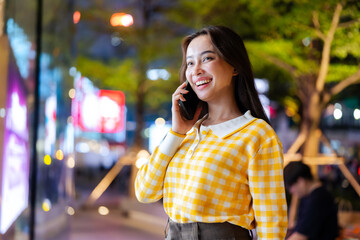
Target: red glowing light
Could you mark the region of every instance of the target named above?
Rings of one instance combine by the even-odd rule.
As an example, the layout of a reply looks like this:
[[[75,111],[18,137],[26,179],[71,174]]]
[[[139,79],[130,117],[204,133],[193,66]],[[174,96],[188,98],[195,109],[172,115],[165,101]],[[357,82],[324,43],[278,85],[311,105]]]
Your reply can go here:
[[[134,21],[132,15],[124,13],[115,13],[111,16],[110,23],[113,27],[117,26],[121,26],[128,27],[132,25]]]
[[[85,94],[82,101],[73,100],[73,101],[75,124],[80,127],[84,131],[94,131],[104,133],[116,133],[124,130],[126,117],[125,112],[125,97],[124,93],[120,91],[110,90],[100,90],[96,93],[91,93]]]
[[[82,14],[78,11],[75,11],[73,15],[73,20],[74,24],[76,24],[80,21],[81,15]]]

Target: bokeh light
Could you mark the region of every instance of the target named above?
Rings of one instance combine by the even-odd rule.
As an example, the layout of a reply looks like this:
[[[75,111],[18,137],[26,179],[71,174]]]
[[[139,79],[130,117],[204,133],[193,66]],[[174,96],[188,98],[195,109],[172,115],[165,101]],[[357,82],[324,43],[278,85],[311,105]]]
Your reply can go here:
[[[109,214],[109,209],[108,208],[104,206],[100,206],[98,209],[98,212],[99,214],[104,216]]]
[[[353,113],[353,115],[355,120],[359,120],[360,118],[360,110],[359,109],[355,109]]]
[[[337,120],[341,119],[343,114],[341,109],[336,108],[334,111],[333,115],[336,120]]]
[[[73,20],[74,24],[80,23],[79,22],[81,17],[81,13],[79,11],[75,11],[73,15]]]
[[[163,126],[167,123],[166,122],[164,118],[157,118],[155,121],[155,125],[158,126]]]
[[[44,158],[44,164],[47,165],[51,165],[52,160],[50,156],[51,155],[45,155]]]
[[[59,149],[56,153],[56,158],[59,160],[63,160],[64,156],[63,151]]]
[[[72,88],[72,89],[69,90],[69,96],[72,100],[73,99],[75,98],[76,90]]]
[[[115,27],[117,26],[121,26],[128,27],[132,25],[134,21],[132,15],[124,13],[114,13],[111,17],[110,22],[111,26]]]
[[[74,168],[75,166],[75,160],[71,155],[67,160],[67,167],[70,168]]]
[[[65,210],[68,215],[72,216],[76,213],[75,212],[74,208],[70,206],[66,206]]]
[[[136,157],[137,159],[135,163],[135,165],[138,169],[142,167],[141,166],[147,162],[149,157],[150,157],[150,153],[148,151],[144,150],[140,150],[137,155]]]
[[[42,207],[43,211],[48,212],[51,210],[51,204],[50,200],[46,198],[46,199],[43,200]]]

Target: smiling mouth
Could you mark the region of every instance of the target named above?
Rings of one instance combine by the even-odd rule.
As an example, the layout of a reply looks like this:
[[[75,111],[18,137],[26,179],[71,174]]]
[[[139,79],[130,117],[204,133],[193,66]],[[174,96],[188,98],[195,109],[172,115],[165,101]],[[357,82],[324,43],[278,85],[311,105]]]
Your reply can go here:
[[[208,83],[211,82],[211,79],[206,79],[208,80],[204,80],[198,81],[196,82],[196,86],[200,86]]]

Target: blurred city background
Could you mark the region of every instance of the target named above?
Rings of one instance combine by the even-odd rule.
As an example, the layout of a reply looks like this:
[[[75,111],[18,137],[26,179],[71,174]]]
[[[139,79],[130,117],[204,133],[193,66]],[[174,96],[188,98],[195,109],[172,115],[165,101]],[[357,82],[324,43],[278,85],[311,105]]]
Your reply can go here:
[[[138,169],[171,127],[171,95],[179,84],[178,74],[182,56],[180,45],[183,37],[207,25],[225,25],[232,28],[243,37],[250,56],[260,97],[273,126],[283,144],[286,162],[302,160],[311,165],[314,172],[334,196],[339,208],[339,222],[342,228],[340,239],[360,239],[360,2],[356,0],[267,0],[241,0],[233,1],[211,0],[26,0],[0,0],[0,229],[0,239],[32,240],[131,239],[163,239],[167,217],[160,202],[151,204],[140,204],[134,199],[133,181]],[[292,214],[288,224],[293,224]]]

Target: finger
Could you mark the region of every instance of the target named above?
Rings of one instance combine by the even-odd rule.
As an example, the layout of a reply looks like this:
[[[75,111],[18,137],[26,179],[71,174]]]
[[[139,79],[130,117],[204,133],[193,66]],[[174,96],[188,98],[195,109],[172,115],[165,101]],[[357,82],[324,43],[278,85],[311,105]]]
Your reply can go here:
[[[187,90],[186,92],[176,93],[173,94],[173,99],[177,98],[178,99],[182,99],[183,102],[185,98],[184,99],[184,94],[185,96],[188,92]]]
[[[188,93],[190,91],[186,90],[184,90],[178,93],[176,91],[173,95],[173,99],[175,100],[179,100],[180,99],[182,101],[186,101],[186,100],[183,95],[184,94]]]
[[[185,94],[189,92],[189,90],[183,89],[182,90],[181,88],[180,93]]]
[[[182,83],[176,90],[177,91],[185,88],[186,86],[186,82]]]
[[[174,93],[173,95],[174,95],[181,94],[179,93],[185,94],[189,92],[188,90],[182,88],[178,88]]]
[[[173,103],[173,107],[174,105],[176,111],[180,110],[179,109],[178,102],[178,100],[185,101],[187,100],[183,97],[182,93],[183,94],[189,93],[188,92],[188,90],[185,90],[184,87],[186,86],[186,82],[185,82],[181,84],[175,91],[172,96]]]
[[[179,100],[184,101],[186,101],[184,97],[180,94],[173,97],[173,103],[172,105],[175,111],[179,111],[180,108],[178,100],[179,102]]]
[[[186,100],[182,94],[178,95],[181,97],[179,99],[184,102],[186,101]]]

